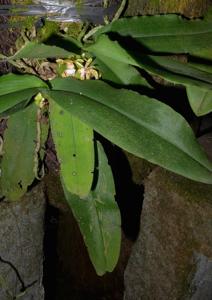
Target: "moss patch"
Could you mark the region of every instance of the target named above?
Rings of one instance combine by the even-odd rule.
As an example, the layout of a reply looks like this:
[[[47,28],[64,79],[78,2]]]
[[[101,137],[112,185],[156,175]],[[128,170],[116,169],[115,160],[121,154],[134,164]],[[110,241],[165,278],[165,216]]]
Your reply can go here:
[[[153,0],[130,0],[128,8],[126,12],[127,15],[142,15],[149,14],[154,15],[152,14],[171,13],[177,13],[181,14],[190,18],[203,16],[207,11],[209,5],[207,0]]]
[[[190,180],[179,175],[173,173],[161,168],[158,168],[154,175],[155,176],[154,181],[158,186],[164,186],[169,190],[174,192],[186,199],[187,201],[192,202],[201,203],[203,202],[211,204],[212,185],[200,183]]]

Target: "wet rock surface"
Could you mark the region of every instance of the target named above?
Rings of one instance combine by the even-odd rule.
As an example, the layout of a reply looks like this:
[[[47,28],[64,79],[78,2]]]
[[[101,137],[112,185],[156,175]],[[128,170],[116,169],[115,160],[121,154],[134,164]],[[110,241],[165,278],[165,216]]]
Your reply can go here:
[[[7,300],[18,299],[27,300],[40,300],[44,299],[44,292],[42,284],[43,272],[43,243],[44,231],[43,227],[44,223],[44,217],[45,203],[42,185],[39,185],[27,194],[19,201],[14,203],[5,201],[5,200],[0,203],[0,283],[0,300]]]
[[[212,201],[211,203],[212,186],[194,182],[159,168],[156,167],[145,182],[145,194],[141,219],[141,230],[138,239],[133,248],[132,253],[125,271],[125,300],[148,300],[152,299],[165,300],[183,299],[190,300],[212,300]],[[212,150],[212,145],[208,146],[208,151]]]

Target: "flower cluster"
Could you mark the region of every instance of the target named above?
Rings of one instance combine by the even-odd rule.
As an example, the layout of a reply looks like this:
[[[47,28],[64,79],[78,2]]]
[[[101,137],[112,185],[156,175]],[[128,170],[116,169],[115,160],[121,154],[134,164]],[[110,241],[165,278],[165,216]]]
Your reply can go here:
[[[101,74],[97,68],[92,64],[93,62],[92,58],[86,58],[85,54],[81,54],[83,55],[79,58],[75,59],[64,59],[66,60],[61,59],[57,59],[58,68],[58,72],[63,78],[68,77],[73,77],[81,80],[98,79],[101,77]]]

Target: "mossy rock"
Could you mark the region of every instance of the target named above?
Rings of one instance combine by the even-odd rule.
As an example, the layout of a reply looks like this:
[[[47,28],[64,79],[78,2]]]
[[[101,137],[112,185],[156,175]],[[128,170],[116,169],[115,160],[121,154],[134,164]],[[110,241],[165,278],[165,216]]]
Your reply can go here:
[[[210,276],[212,268],[211,260],[212,254],[212,221],[212,209],[211,198],[212,186],[192,181],[157,167],[152,172],[149,177],[145,180],[145,195],[142,210],[139,236],[133,248],[132,253],[125,271],[125,295],[124,300],[159,299],[167,300],[174,299],[203,299],[207,300],[211,299],[212,292],[211,285],[212,281]],[[209,292],[208,296],[205,295]]]
[[[42,27],[36,29],[36,36],[33,35],[33,39],[37,41],[44,41],[48,39],[51,35],[55,34],[64,29],[66,29],[64,31],[70,36],[77,38],[82,29],[83,24],[79,22],[71,23],[62,23],[54,22],[46,20],[44,26],[40,26]],[[13,23],[19,23],[21,24],[20,28],[20,32],[23,32],[35,30],[34,29],[35,24],[39,21],[39,18],[34,16],[29,16],[25,17],[21,16],[14,16],[10,18],[10,22]],[[33,0],[13,0],[11,4],[21,4],[26,5],[33,4]],[[17,49],[21,48],[22,43],[20,40],[17,44]],[[31,40],[32,39],[30,34],[31,33],[27,32],[27,38],[28,36]]]
[[[190,18],[199,17],[203,16],[206,13],[209,6],[209,1],[207,0],[151,0],[129,0],[128,9],[127,7],[126,15],[128,16],[139,15],[153,15],[157,14],[176,13],[183,15]]]

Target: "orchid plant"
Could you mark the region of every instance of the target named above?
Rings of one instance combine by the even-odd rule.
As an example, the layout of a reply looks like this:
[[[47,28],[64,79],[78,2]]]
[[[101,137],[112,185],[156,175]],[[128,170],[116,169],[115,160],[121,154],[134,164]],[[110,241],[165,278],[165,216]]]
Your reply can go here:
[[[29,41],[13,56],[1,58],[21,67],[20,73],[0,76],[0,111],[2,118],[7,118],[7,128],[4,135],[1,169],[1,194],[11,201],[16,201],[28,190],[35,178],[41,179],[44,175],[43,166],[45,155],[45,147],[50,127],[60,166],[60,176],[66,198],[77,220],[92,262],[98,275],[113,271],[119,257],[121,234],[121,223],[119,210],[114,198],[115,190],[112,173],[102,146],[95,138],[95,131],[113,143],[135,155],[192,180],[208,184],[212,184],[212,164],[197,141],[191,128],[184,118],[169,106],[156,99],[150,98],[147,93],[155,88],[150,83],[163,79],[166,83],[176,87],[185,88],[190,105],[198,117],[212,112],[212,58],[211,54],[212,36],[212,19],[210,14],[203,19],[188,20],[176,15],[162,15],[127,18],[122,18],[99,28],[82,41],[63,35],[54,36],[55,45]],[[39,68],[24,69],[22,64],[34,60],[37,65],[53,70],[49,76],[39,76]],[[182,54],[187,57],[183,62],[175,57]],[[193,57],[199,58],[194,63]]]

